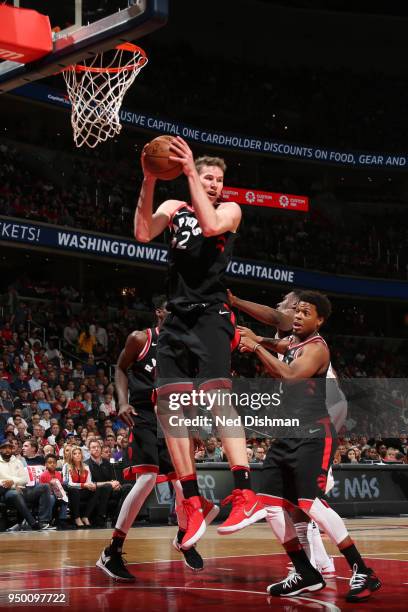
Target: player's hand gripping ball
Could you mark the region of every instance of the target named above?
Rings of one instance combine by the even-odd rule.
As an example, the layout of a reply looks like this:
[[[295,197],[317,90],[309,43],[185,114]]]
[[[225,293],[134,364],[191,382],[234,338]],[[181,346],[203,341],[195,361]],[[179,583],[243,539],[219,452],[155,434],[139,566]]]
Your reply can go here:
[[[143,154],[143,168],[151,175],[162,180],[171,180],[176,178],[182,174],[183,168],[181,164],[169,159],[172,154],[170,151],[169,147],[173,137],[166,135],[161,135],[150,142],[144,147]]]

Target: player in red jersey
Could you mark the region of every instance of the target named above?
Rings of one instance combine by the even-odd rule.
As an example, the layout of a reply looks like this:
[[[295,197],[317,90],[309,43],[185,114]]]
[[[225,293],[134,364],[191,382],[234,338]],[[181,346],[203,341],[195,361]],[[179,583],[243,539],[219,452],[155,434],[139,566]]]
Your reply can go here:
[[[299,541],[287,508],[297,505],[321,527],[338,547],[353,571],[346,600],[352,602],[364,601],[382,585],[372,569],[367,567],[349,535],[342,519],[322,498],[326,487],[328,471],[335,448],[335,431],[327,413],[326,398],[326,378],[330,363],[330,353],[326,343],[319,333],[320,328],[330,315],[331,305],[327,297],[317,292],[305,291],[300,294],[293,324],[293,337],[274,340],[273,350],[284,355],[283,362],[276,358],[259,343],[255,334],[249,331],[241,336],[240,347],[243,352],[254,352],[264,365],[271,376],[282,380],[281,406],[287,416],[297,416],[305,434],[301,437],[279,438],[271,446],[263,466],[263,492],[260,496],[267,508],[267,518],[276,536],[283,545],[295,568],[283,581],[269,585],[267,592],[274,596],[293,596],[305,592],[317,591],[325,586],[324,578],[311,564]]]
[[[157,351],[157,342],[160,328],[167,315],[165,299],[160,297],[155,300],[157,323],[155,327],[141,331],[134,331],[128,337],[124,348],[119,357],[115,373],[115,382],[119,403],[119,415],[131,429],[128,451],[128,466],[124,471],[125,479],[137,481],[124,501],[117,520],[110,545],[103,550],[96,565],[115,580],[130,582],[135,580],[134,575],[128,571],[124,562],[122,550],[125,539],[142,506],[154,487],[158,473],[166,475],[168,480],[172,482],[176,495],[179,530],[172,545],[183,554],[187,566],[194,571],[203,570],[203,560],[194,547],[186,551],[180,548],[180,544],[185,534],[186,526],[186,517],[184,511],[182,488],[177,478],[163,438],[158,438],[157,423],[152,397],[154,392]],[[209,502],[206,512],[218,513],[218,508]]]
[[[186,550],[203,535],[206,525],[203,515],[205,501],[199,494],[193,451],[193,444],[187,428],[180,425],[176,428],[170,425],[170,417],[175,414],[170,407],[170,398],[183,393],[192,394],[193,390],[219,396],[231,389],[230,370],[231,344],[237,341],[232,313],[228,305],[223,276],[231,256],[234,238],[241,220],[241,210],[235,202],[220,202],[226,165],[221,158],[204,157],[194,161],[191,149],[181,137],[175,137],[170,146],[171,160],[181,164],[189,186],[191,201],[166,200],[153,212],[153,200],[156,178],[147,171],[142,153],[144,178],[135,215],[135,238],[143,242],[149,242],[168,228],[170,232],[168,300],[167,307],[170,312],[161,330],[158,342],[158,416],[162,425],[175,469],[182,484],[188,521],[187,531],[181,545]],[[234,479],[234,489],[229,499],[233,503],[230,515],[218,529],[219,533],[231,533],[261,518],[265,513],[251,488],[244,429],[237,426],[233,432],[226,427],[218,428]],[[232,406],[218,406],[212,408],[213,414],[236,414]]]

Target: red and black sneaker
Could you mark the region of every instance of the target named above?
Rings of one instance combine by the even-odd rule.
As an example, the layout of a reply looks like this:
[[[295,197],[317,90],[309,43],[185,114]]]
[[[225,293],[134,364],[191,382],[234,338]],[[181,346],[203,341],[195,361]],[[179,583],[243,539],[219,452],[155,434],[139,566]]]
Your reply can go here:
[[[244,528],[266,517],[266,509],[255,493],[249,489],[234,489],[231,495],[223,500],[222,505],[226,505],[232,502],[232,508],[228,517],[217,529],[218,533],[222,535],[232,533]]]
[[[204,519],[207,525],[207,526],[216,518],[220,511],[219,506],[208,500],[204,497],[200,496],[203,512]]]
[[[346,596],[346,601],[351,602],[366,601],[371,595],[374,592],[382,586],[380,581],[372,569],[368,567],[366,571],[358,571],[358,567],[356,563],[353,567],[353,574],[350,580],[350,589]]]
[[[205,520],[201,496],[194,496],[187,499],[184,499],[182,503],[183,510],[187,521],[186,531],[180,546],[182,549],[186,550],[192,547],[202,536],[205,533],[207,525]]]

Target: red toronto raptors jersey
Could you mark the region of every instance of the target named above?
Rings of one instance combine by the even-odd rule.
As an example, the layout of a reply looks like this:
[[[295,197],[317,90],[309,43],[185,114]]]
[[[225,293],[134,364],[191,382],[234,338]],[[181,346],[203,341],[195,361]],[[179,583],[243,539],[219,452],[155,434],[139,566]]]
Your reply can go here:
[[[204,237],[193,209],[184,202],[174,213],[169,224],[170,233],[168,291],[168,310],[177,310],[177,307],[187,311],[198,306],[226,302],[226,291],[223,281],[224,273],[231,258],[234,239],[236,234],[229,231],[215,237]]]
[[[146,329],[147,339],[146,343],[136,361],[129,367],[128,372],[129,403],[136,408],[138,405],[149,406],[153,411],[152,395],[155,377],[157,344],[159,329],[157,327],[149,329]]]

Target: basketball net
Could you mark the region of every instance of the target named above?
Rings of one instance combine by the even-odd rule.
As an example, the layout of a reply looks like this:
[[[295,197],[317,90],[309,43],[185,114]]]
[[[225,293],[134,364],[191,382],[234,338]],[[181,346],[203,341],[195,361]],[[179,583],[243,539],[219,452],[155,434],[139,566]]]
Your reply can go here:
[[[118,46],[113,52],[113,58],[106,66],[106,53],[102,52],[80,64],[72,65],[64,70],[63,74],[67,87],[68,96],[72,107],[71,121],[73,129],[74,141],[78,148],[86,144],[89,148],[94,148],[100,143],[119,134],[121,130],[120,111],[124,96],[148,60],[144,51],[139,47],[130,43],[125,43]]]

